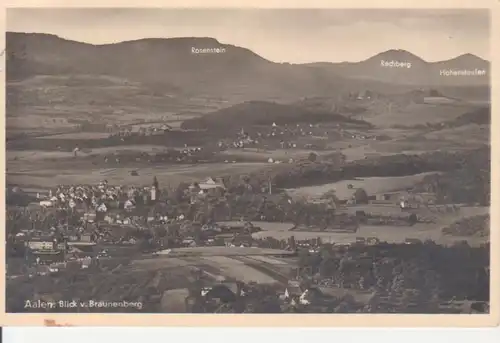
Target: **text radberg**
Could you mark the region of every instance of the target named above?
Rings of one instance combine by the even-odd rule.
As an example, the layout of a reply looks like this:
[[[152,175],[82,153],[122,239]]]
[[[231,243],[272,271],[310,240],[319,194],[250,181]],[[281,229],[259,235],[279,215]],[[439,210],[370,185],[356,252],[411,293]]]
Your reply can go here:
[[[393,61],[395,60],[389,61],[381,60],[381,66],[384,67],[403,68],[411,68],[412,65],[411,62],[407,62]]]

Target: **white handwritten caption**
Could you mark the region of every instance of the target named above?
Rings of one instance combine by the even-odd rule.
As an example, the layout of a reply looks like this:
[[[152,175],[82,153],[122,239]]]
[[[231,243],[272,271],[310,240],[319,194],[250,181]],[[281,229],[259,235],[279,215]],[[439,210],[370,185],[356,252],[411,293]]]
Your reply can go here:
[[[24,309],[50,309],[63,308],[67,309],[78,308],[133,308],[140,310],[143,306],[142,302],[114,301],[97,301],[93,300],[87,301],[66,301],[62,300],[60,301],[56,301],[26,300],[24,304]]]

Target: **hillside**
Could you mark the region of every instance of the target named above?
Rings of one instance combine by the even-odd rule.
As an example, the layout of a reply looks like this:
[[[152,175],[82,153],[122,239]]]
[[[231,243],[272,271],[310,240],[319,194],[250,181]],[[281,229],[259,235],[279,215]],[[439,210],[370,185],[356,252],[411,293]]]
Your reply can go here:
[[[335,97],[307,97],[293,103],[293,105],[301,107],[310,110],[334,112],[339,112],[349,114],[362,114],[368,111],[373,112],[386,111],[390,105],[394,109],[407,106],[413,103],[423,103],[424,97],[430,94],[441,95],[441,92],[431,89],[421,89],[415,88],[411,90],[404,89],[393,93],[383,93],[367,89],[362,90],[358,92],[352,92],[339,95]]]
[[[477,109],[478,105],[462,99],[449,96],[448,89],[439,90],[435,88],[415,87],[410,91],[402,89],[398,92],[388,93],[381,93],[368,88],[360,92],[350,93],[334,97],[308,97],[292,103],[293,105],[307,110],[333,112],[348,117],[367,121],[378,127],[409,126],[420,124],[438,124],[445,121],[454,120],[466,112],[472,112]],[[430,101],[433,97],[446,97],[451,103],[435,104]],[[489,107],[486,103],[480,107]]]
[[[261,101],[250,101],[207,114],[203,117],[190,119],[183,122],[182,127],[186,129],[211,129],[215,130],[220,129],[225,130],[231,127],[237,128],[254,125],[290,124],[301,123],[316,123],[321,122],[355,124],[370,128],[370,124],[361,120],[350,119],[338,114],[324,111],[314,111],[291,105],[286,105]]]
[[[222,43],[212,38],[193,38],[145,39],[102,45],[92,45],[66,40],[53,35],[16,33],[8,32],[6,37],[7,47],[7,82],[43,75],[63,76],[68,75],[103,75],[140,83],[156,89],[178,90],[176,94],[202,96],[218,96],[235,97],[239,101],[258,99],[268,99],[284,97],[293,98],[311,94],[318,95],[344,90],[357,86],[330,72],[318,71],[307,66],[273,63],[244,48]],[[201,48],[215,48],[224,49],[224,53],[208,53],[202,54],[192,53],[192,47]]]
[[[7,32],[6,37],[7,84],[8,91],[12,82],[42,76],[64,77],[83,75],[87,78],[107,76],[122,80],[121,84],[131,82],[152,91],[176,96],[221,97],[236,103],[248,100],[286,100],[291,101],[307,96],[330,96],[368,88],[381,92],[394,92],[405,88],[405,84],[416,84],[427,81],[421,69],[427,66],[426,62],[415,57],[415,66],[404,71],[398,71],[380,68],[378,59],[391,57],[382,55],[360,63],[334,64],[295,64],[270,62],[245,48],[222,43],[212,38],[196,38],[192,37],[161,39],[143,39],[103,45],[93,45],[67,40],[47,34]],[[192,53],[192,47],[223,49],[224,53]],[[471,78],[448,77],[463,86],[470,85]],[[452,62],[458,65],[471,64],[467,58]],[[9,94],[23,92],[24,89],[16,89]]]
[[[348,62],[338,63],[313,63],[308,65],[324,71],[333,72],[341,76],[358,79],[371,80],[375,80],[383,82],[407,85],[428,86],[483,86],[489,84],[490,64],[489,62],[471,54],[462,55],[450,60],[435,62],[428,62],[404,50],[390,50],[385,52],[378,54],[364,61],[352,63]],[[441,74],[441,70],[466,70],[473,71],[477,69],[486,71],[485,75],[477,76],[454,76]],[[403,66],[389,65],[392,61],[400,63]]]
[[[471,124],[484,125],[490,125],[491,121],[491,109],[488,107],[482,107],[472,111],[463,114],[454,120],[448,123],[444,123],[446,127],[458,127]]]
[[[140,83],[121,78],[103,75],[92,75],[79,74],[75,75],[38,75],[17,81],[10,81],[7,88],[7,115],[14,115],[28,107],[31,113],[39,112],[32,107],[43,108],[49,108],[54,115],[66,106],[71,106],[73,114],[79,113],[88,114],[106,107],[112,106],[112,111],[108,108],[107,112],[120,112],[119,108],[136,107],[146,109],[163,109],[167,106],[176,104],[179,100],[169,97],[169,93],[174,93],[177,89],[165,87],[161,92],[155,91],[154,87],[148,87]]]

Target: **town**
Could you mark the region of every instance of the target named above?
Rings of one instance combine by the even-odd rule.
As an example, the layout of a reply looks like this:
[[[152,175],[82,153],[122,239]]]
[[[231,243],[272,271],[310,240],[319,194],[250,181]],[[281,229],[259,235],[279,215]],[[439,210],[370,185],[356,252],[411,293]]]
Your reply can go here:
[[[168,290],[172,281],[156,272],[148,286],[134,290],[145,302],[140,311],[197,312],[225,312],[270,311],[266,306],[271,306],[275,312],[290,311],[368,311],[429,310],[429,306],[454,313],[461,310],[452,300],[447,306],[440,299],[413,295],[401,288],[398,296],[387,294],[387,286],[396,282],[376,275],[374,268],[385,268],[389,275],[395,269],[404,269],[409,261],[399,263],[395,259],[402,250],[415,259],[426,253],[445,254],[454,251],[461,256],[472,253],[482,260],[487,252],[487,235],[481,234],[472,246],[453,237],[457,229],[449,228],[449,239],[432,240],[432,236],[409,231],[384,233],[388,226],[409,228],[434,224],[441,217],[460,218],[460,212],[471,209],[463,206],[437,204],[436,194],[408,189],[404,191],[370,195],[363,189],[347,185],[353,196],[343,200],[330,190],[322,198],[305,202],[270,187],[251,187],[251,179],[242,179],[239,185],[223,178],[211,177],[189,184],[182,184],[173,190],[162,188],[155,176],[150,185],[141,187],[109,184],[106,180],[94,185],[61,185],[44,193],[28,194],[16,186],[8,192],[7,242],[8,252],[7,276],[10,281],[8,304],[17,312],[40,310],[33,306],[25,307],[26,297],[54,303],[60,302],[48,285],[42,286],[42,280],[64,280],[65,287],[91,287],[81,299],[95,294],[89,282],[102,273],[123,277],[135,268],[172,268],[166,266],[182,266],[197,287]],[[121,289],[119,281],[115,281],[106,301],[119,301],[125,298],[115,291]],[[478,226],[485,227],[488,219],[483,215],[468,230]],[[479,269],[473,273],[483,273],[481,287],[487,287],[486,269]],[[31,289],[20,288],[23,279],[30,279]],[[362,227],[381,228],[380,233],[374,234]],[[255,304],[264,296],[271,304]],[[248,269],[242,281],[240,268]],[[61,307],[58,311],[71,311],[71,307]],[[409,308],[402,300],[415,303]],[[428,262],[416,268],[429,268]],[[459,221],[457,227],[464,231],[463,224]],[[168,289],[158,295],[162,286]],[[211,266],[205,266],[206,259],[210,260]],[[87,307],[78,310],[93,310]]]

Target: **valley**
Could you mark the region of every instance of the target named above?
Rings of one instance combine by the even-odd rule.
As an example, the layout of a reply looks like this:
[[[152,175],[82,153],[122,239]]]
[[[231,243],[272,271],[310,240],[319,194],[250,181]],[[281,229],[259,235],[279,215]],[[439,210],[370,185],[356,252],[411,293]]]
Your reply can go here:
[[[214,38],[150,38],[98,45],[73,41],[49,34],[7,32],[6,182],[9,310],[23,313],[22,300],[35,294],[51,299],[72,297],[143,301],[143,312],[217,312],[226,308],[207,296],[224,285],[232,312],[243,312],[255,307],[265,311],[317,311],[275,296],[291,289],[290,281],[326,290],[321,311],[343,312],[339,304],[348,294],[370,299],[385,292],[373,275],[385,272],[384,256],[412,256],[413,262],[437,263],[426,282],[433,283],[434,273],[447,276],[448,270],[438,263],[421,258],[423,252],[481,259],[469,272],[481,264],[489,241],[489,228],[483,227],[490,210],[491,111],[490,107],[489,62],[469,53],[445,61],[429,62],[405,50],[391,49],[359,62],[278,63],[265,59],[247,48],[224,43]],[[43,253],[29,245],[46,240],[46,235],[72,244]],[[445,76],[438,71],[440,70],[485,69],[485,75]],[[283,299],[265,310],[259,299]],[[352,304],[352,312],[368,310],[365,304]],[[362,263],[372,253],[377,268]],[[446,277],[437,278],[441,286],[451,289]],[[241,286],[250,294],[244,304]],[[199,304],[187,311],[189,300]],[[444,291],[442,302],[453,298]],[[356,261],[360,270],[348,266]],[[402,68],[389,61],[401,61]]]

